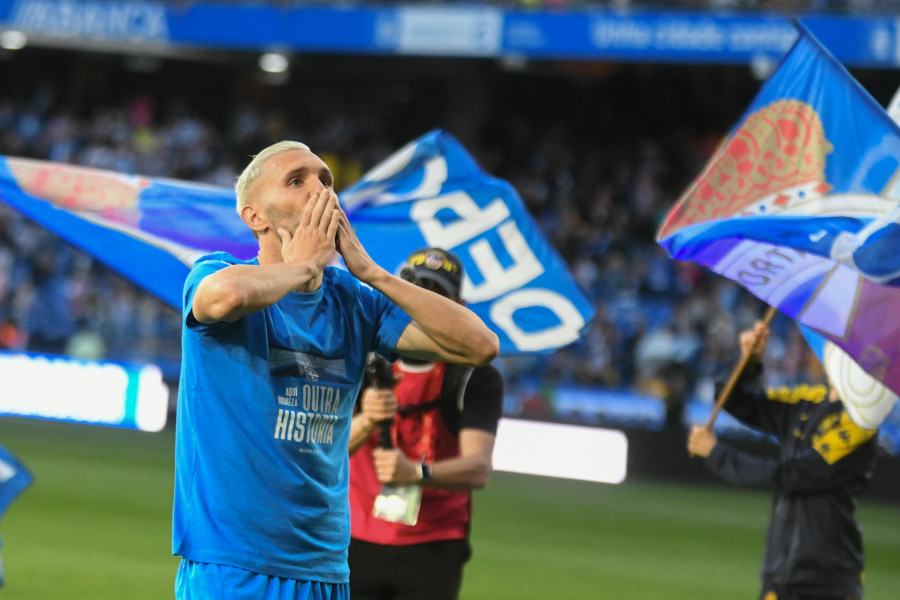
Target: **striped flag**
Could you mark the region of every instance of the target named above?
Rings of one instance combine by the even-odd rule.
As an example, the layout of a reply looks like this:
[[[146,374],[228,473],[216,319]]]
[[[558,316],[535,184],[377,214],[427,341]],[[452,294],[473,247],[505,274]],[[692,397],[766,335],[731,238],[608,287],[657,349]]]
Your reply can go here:
[[[900,381],[900,247],[900,129],[849,73],[799,24],[800,35],[788,54],[698,177],[666,217],[658,232],[658,241],[675,259],[695,261],[736,282],[798,322],[819,356],[856,422],[865,427],[877,428],[895,403]]]

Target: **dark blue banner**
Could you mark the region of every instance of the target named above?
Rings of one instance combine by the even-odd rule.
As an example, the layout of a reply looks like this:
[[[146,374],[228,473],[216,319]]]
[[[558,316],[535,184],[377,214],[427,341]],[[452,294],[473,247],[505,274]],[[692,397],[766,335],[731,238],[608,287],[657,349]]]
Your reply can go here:
[[[797,37],[787,18],[777,13],[745,13],[585,10],[547,11],[472,5],[316,6],[286,6],[279,4],[234,5],[214,3],[169,4],[151,1],[49,0],[0,0],[0,28],[20,30],[39,38],[76,45],[80,42],[146,43],[151,45],[335,53],[504,57],[508,56],[547,59],[744,64],[763,58],[781,58]],[[809,15],[803,22],[841,62],[850,66],[893,67],[900,65],[897,20],[889,16]]]

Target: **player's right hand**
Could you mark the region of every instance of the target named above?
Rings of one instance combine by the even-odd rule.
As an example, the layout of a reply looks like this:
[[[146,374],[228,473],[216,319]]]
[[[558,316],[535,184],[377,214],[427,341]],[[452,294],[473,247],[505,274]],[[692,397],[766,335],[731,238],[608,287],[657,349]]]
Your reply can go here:
[[[323,188],[320,192],[312,193],[302,212],[299,224],[293,232],[280,227],[277,232],[282,242],[282,258],[286,263],[311,261],[319,272],[331,261],[335,251],[335,239],[341,215],[336,194],[329,188]]]

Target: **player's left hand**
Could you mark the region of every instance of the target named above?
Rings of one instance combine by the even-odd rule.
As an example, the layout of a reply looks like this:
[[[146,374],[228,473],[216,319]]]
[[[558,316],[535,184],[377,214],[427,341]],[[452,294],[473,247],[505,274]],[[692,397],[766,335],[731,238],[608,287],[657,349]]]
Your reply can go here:
[[[397,448],[377,448],[373,450],[374,464],[377,477],[380,482],[388,484],[402,485],[416,482],[418,478],[416,473],[415,464],[407,458],[403,452]]]
[[[348,270],[360,281],[369,282],[376,272],[380,269],[364,248],[350,225],[348,217],[342,208],[338,206],[340,213],[336,242],[336,249],[341,255]]]

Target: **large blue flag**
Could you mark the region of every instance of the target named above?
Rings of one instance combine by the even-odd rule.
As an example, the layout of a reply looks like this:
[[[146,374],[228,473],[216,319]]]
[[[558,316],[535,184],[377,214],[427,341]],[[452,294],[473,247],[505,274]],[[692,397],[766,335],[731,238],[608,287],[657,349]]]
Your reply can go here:
[[[436,130],[401,149],[341,196],[356,231],[375,262],[393,272],[411,252],[423,246],[440,246],[458,253],[468,273],[462,292],[469,305],[501,337],[501,353],[546,352],[577,340],[594,314],[591,305],[575,284],[564,263],[545,240],[510,185],[483,172],[461,146],[448,134]],[[210,251],[223,250],[243,259],[254,257],[258,243],[236,214],[234,190],[15,158],[0,158],[0,199],[75,244],[180,311],[184,278],[196,258]]]
[[[360,239],[380,265],[398,267],[415,247],[437,246],[458,254],[465,269],[462,294],[469,307],[499,334],[502,353],[545,352],[577,341],[594,314],[593,307],[572,279],[563,260],[545,240],[512,186],[485,173],[453,137],[436,129],[399,150],[342,194],[342,202]]]
[[[236,214],[236,202],[233,190],[166,180],[146,178],[49,162],[8,157],[0,159],[0,199],[108,265],[180,312],[183,283],[194,260],[211,250],[221,249],[244,259],[255,257],[258,247],[255,239]]]
[[[870,395],[896,402],[897,398],[877,383],[900,392],[900,273],[900,130],[868,93],[851,76],[799,23],[800,37],[727,138],[661,225],[657,239],[673,258],[697,261],[743,285],[754,294],[799,322],[835,383],[860,381],[874,389]],[[884,414],[856,415],[861,424],[877,426]]]

